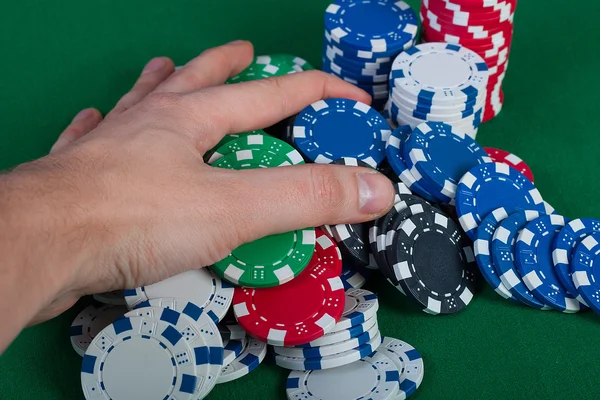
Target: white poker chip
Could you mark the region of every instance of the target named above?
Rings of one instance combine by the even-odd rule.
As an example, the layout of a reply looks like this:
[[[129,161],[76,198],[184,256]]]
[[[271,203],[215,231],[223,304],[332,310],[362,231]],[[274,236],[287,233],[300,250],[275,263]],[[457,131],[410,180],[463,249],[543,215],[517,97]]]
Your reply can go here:
[[[234,287],[227,282],[222,280],[207,268],[189,271],[174,276],[154,284],[124,291],[125,299],[129,308],[133,309],[141,303],[148,300],[160,298],[176,298],[186,300],[196,305],[201,308],[217,323],[225,316],[231,304],[233,297]]]
[[[369,331],[372,327],[377,326],[377,318],[375,315],[363,323],[346,329],[331,333],[328,333],[318,339],[302,345],[294,346],[297,348],[306,348],[317,347],[342,342],[361,335],[365,332]]]
[[[223,340],[224,349],[223,354],[223,367],[227,366],[233,362],[245,349],[248,343],[248,337],[243,338],[238,340],[231,340],[227,339]]]
[[[400,381],[399,392],[394,400],[404,400],[413,394],[422,382],[424,375],[424,364],[420,354],[414,347],[407,343],[400,340],[389,337],[384,337],[381,345],[377,350],[377,352],[384,354],[396,364],[400,373]]]
[[[378,325],[374,325],[371,329],[356,337],[340,342],[322,346],[306,348],[287,347],[273,346],[274,353],[278,355],[289,357],[304,358],[308,359],[327,356],[341,353],[350,350],[355,349],[371,341],[379,332]]]
[[[432,104],[456,104],[475,99],[481,91],[486,90],[489,74],[488,68],[484,60],[476,53],[464,47],[445,43],[424,43],[413,47],[399,55],[394,61],[390,78],[390,86],[403,94],[407,98],[418,101],[425,97],[431,100]]]
[[[182,299],[168,298],[159,298],[150,300],[140,304],[137,308],[126,314],[128,316],[137,315],[141,316],[150,315],[160,309],[168,309],[173,310],[192,320],[196,326],[196,330],[202,337],[208,348],[209,354],[207,362],[208,371],[204,378],[198,383],[200,384],[198,394],[199,398],[206,396],[214,387],[223,367],[224,350],[223,341],[216,325],[214,322],[203,309],[192,303]],[[184,338],[188,339],[188,335],[193,335],[196,333],[189,327],[184,334]]]
[[[286,383],[286,390],[287,398],[291,400],[299,399],[310,400],[337,400],[341,399],[348,400],[359,399],[382,400],[394,400],[398,394],[400,374],[397,366],[390,359],[378,351],[358,361],[336,368],[321,370],[299,371],[291,371]]]
[[[329,333],[338,332],[363,323],[376,315],[379,305],[377,295],[367,290],[359,289],[351,289],[346,291],[344,310],[341,318]]]
[[[259,366],[266,356],[267,350],[267,344],[252,338],[250,338],[246,347],[242,353],[230,364],[228,366],[224,367],[218,380],[217,381],[218,384],[229,382],[240,378],[248,374]]]
[[[330,369],[343,366],[359,360],[373,353],[378,348],[382,339],[378,329],[374,337],[366,343],[356,348],[339,353],[330,355],[311,358],[295,357],[290,357],[279,355],[275,356],[275,363],[280,367],[293,370],[319,370]]]
[[[72,322],[70,330],[70,340],[74,350],[83,357],[89,345],[99,332],[112,323],[118,318],[123,316],[128,311],[126,307],[122,306],[102,305],[103,306],[90,305],[81,311]]]
[[[208,374],[208,366],[209,350],[202,334],[190,318],[173,310],[151,307],[134,311],[110,324],[97,335],[88,348],[83,358],[81,370],[81,382],[84,395],[87,400],[96,400],[165,399],[189,400],[198,398],[200,385]]]
[[[125,302],[123,290],[117,290],[113,291],[103,293],[95,294],[92,296],[95,300],[104,304],[123,306],[126,306],[126,302]]]

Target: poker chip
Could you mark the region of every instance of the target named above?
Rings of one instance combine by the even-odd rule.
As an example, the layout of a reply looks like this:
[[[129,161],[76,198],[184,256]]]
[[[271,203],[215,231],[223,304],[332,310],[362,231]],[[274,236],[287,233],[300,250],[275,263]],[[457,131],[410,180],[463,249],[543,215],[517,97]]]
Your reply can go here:
[[[371,341],[379,332],[379,326],[376,324],[367,331],[353,338],[339,342],[321,346],[305,348],[285,347],[274,346],[273,349],[276,354],[288,357],[311,359],[342,353],[349,350],[355,349]]]
[[[501,207],[516,207],[522,209],[528,209],[549,214],[554,211],[548,204],[544,202],[540,194],[531,181],[518,171],[502,163],[485,163],[474,167],[462,177],[457,188],[455,202],[460,224],[464,231],[471,239],[475,241],[477,229],[482,219],[495,209]]]
[[[270,78],[277,76],[282,76],[296,72],[298,72],[294,64],[279,62],[271,63],[271,57],[257,56],[249,66],[237,75],[228,79],[225,83],[230,84]]]
[[[302,58],[300,57],[288,54],[273,54],[271,55],[267,55],[257,56],[254,62],[259,65],[273,66],[287,70],[291,67],[295,72],[299,72],[316,69],[312,65]]]
[[[362,161],[374,168],[385,158],[385,144],[391,131],[390,127],[378,112],[366,104],[352,100],[340,98],[331,98],[318,101],[307,107],[299,113],[295,120],[293,130],[294,143],[301,153],[310,160],[317,163],[328,163],[344,157],[351,157]]]
[[[400,372],[399,388],[399,392],[395,399],[406,399],[415,392],[422,382],[424,375],[424,364],[420,354],[413,346],[401,340],[389,337],[383,337],[382,343],[376,351],[381,353],[389,358],[397,367]]]
[[[391,251],[394,256],[394,271],[396,279],[406,294],[420,305],[425,312],[436,315],[455,313],[465,308],[473,298],[476,282],[476,264],[471,245],[455,223],[439,211],[417,213],[404,221],[396,231]]]
[[[477,229],[477,233],[474,243],[474,252],[477,264],[482,275],[487,282],[501,297],[517,302],[518,300],[514,297],[506,286],[502,282],[494,265],[491,254],[491,244],[494,233],[502,221],[519,209],[515,207],[500,207],[490,213],[482,220]]]
[[[263,134],[256,134],[254,135],[246,135],[228,142],[216,150],[208,159],[208,163],[212,164],[221,158],[230,154],[249,149],[257,149],[266,151],[283,157],[292,165],[303,164],[304,160],[298,151],[285,142]]]
[[[271,235],[243,245],[233,250],[230,255],[215,263],[211,268],[213,272],[235,284],[250,287],[270,287],[283,284],[292,280],[302,272],[309,262],[314,252],[316,239],[313,227],[274,235]]]
[[[515,242],[521,230],[525,227],[528,222],[536,219],[540,216],[540,212],[531,210],[521,210],[514,213],[502,221],[494,233],[491,247],[493,263],[502,282],[517,299],[522,303],[534,308],[542,310],[549,310],[552,308],[547,306],[535,297],[527,288],[523,281],[521,276],[518,271],[515,262]]]
[[[354,349],[331,355],[311,358],[290,357],[279,355],[275,355],[275,363],[280,367],[292,370],[324,370],[343,366],[359,360],[373,353],[378,348],[381,343],[381,336],[379,332],[368,342]]]
[[[288,399],[333,400],[343,399],[352,400],[368,399],[375,400],[394,400],[398,394],[400,373],[395,363],[382,353],[375,351],[374,353],[365,357],[358,361],[336,368],[323,370],[295,371],[291,372],[286,382],[286,393]]]
[[[413,192],[427,200],[436,202],[436,198],[431,195],[415,178],[408,167],[404,159],[403,144],[412,132],[412,128],[408,125],[402,125],[392,131],[390,135],[385,148],[387,159],[392,169],[403,183]]]
[[[188,317],[173,310],[161,309],[151,315],[137,316],[128,316],[118,319],[98,333],[86,351],[81,365],[81,383],[85,399],[111,398],[116,399],[145,398],[162,398],[175,397],[179,399],[191,399],[198,395],[199,380],[204,379],[208,374],[209,349],[202,335],[198,332],[194,335],[184,333],[187,329],[194,326]],[[135,357],[136,353],[144,356]],[[152,379],[148,379],[150,371]]]
[[[581,218],[572,220],[566,224],[564,228],[559,232],[554,241],[552,252],[552,259],[555,271],[561,283],[571,296],[575,296],[583,306],[587,306],[586,302],[579,294],[573,283],[571,273],[570,264],[574,254],[574,250],[584,237],[594,233],[600,232],[600,221],[595,219],[587,218]]]
[[[207,366],[207,372],[200,376],[198,388],[197,398],[203,398],[213,389],[215,385],[223,367],[223,359],[224,355],[223,342],[217,328],[215,323],[203,309],[194,304],[182,299],[170,298],[161,298],[149,300],[141,304],[135,309],[126,314],[127,317],[139,316],[140,317],[153,317],[159,315],[163,315],[164,310],[172,310],[180,313],[183,319],[193,323],[194,326],[190,325],[184,325],[182,331],[183,339],[192,342],[198,335],[202,338],[208,350],[208,356],[203,362],[203,366]]]
[[[422,31],[421,40],[427,42],[446,42],[452,45],[458,45],[467,47],[482,57],[489,69],[489,78],[486,85],[486,92],[483,117],[483,122],[490,120],[500,112],[503,103],[502,86],[508,64],[508,55],[511,45],[513,33],[513,23],[516,1],[512,0],[502,1],[489,1],[473,3],[466,3],[460,0],[424,0],[421,4],[420,18],[422,23]]]
[[[126,305],[123,290],[117,290],[108,292],[95,294],[93,296],[94,300],[107,305],[124,306]]]
[[[336,343],[339,343],[359,336],[370,330],[377,325],[377,317],[371,317],[371,318],[360,324],[349,328],[334,332],[330,332],[310,342],[298,345],[296,347],[305,349],[319,347]]]
[[[552,263],[551,250],[555,237],[565,225],[565,218],[559,215],[554,214],[540,217],[528,223],[519,234],[515,246],[515,263],[524,283],[534,296],[544,304],[561,312],[574,313],[580,311],[580,304],[578,300],[570,295],[558,280]]]
[[[385,53],[404,48],[405,44],[413,40],[417,32],[417,23],[416,16],[409,5],[403,2],[385,2],[370,0],[366,0],[359,3],[336,1],[327,7],[325,19],[325,29],[330,32],[333,40],[343,48],[356,48],[375,53],[380,52]]]
[[[377,295],[367,290],[359,289],[346,290],[345,297],[345,303],[343,312],[341,318],[330,332],[337,332],[361,324],[375,316],[379,306],[378,298]]]
[[[516,169],[528,178],[532,182],[534,182],[533,174],[529,166],[520,158],[514,154],[510,153],[506,151],[494,148],[485,147],[484,150],[489,155],[493,162],[497,162],[504,163]]]
[[[429,204],[418,198],[411,196],[396,204],[385,217],[380,227],[381,234],[378,235],[377,242],[378,258],[382,259],[382,265],[381,270],[384,276],[397,284],[396,275],[394,271],[396,260],[395,253],[392,249],[394,242],[396,231],[404,220],[413,215],[424,212],[432,212],[435,210]]]
[[[316,339],[322,336],[333,328],[343,313],[345,296],[342,283],[339,277],[341,270],[341,261],[339,268],[321,262],[317,251],[306,269],[298,276],[290,282],[277,286],[259,290],[245,287],[236,287],[232,306],[239,324],[253,337],[273,345],[284,346],[300,345]],[[304,327],[301,331],[295,328],[300,324]],[[327,238],[322,232],[317,232],[320,237]],[[303,295],[310,292],[310,296]]]
[[[268,168],[292,165],[292,164],[286,155],[277,154],[261,148],[251,148],[233,152],[219,158],[212,163],[213,167],[228,169],[239,170],[261,168]]]
[[[120,306],[105,305],[101,306],[91,305],[81,311],[72,322],[70,330],[70,339],[72,346],[76,353],[83,357],[90,344],[99,332],[118,318],[123,316],[128,311],[126,307]]]
[[[220,141],[213,148],[206,152],[203,158],[206,163],[215,151],[220,148],[224,146],[228,143],[242,137],[249,135],[266,135],[266,131],[259,129],[256,130],[234,134],[228,134],[222,137]]]
[[[600,254],[600,234],[593,233],[581,240],[575,249],[571,265],[572,278],[576,289],[579,294],[590,308],[596,313],[600,313],[600,280],[598,277],[598,257]]]
[[[366,224],[359,223],[350,225],[343,224],[332,226],[331,229],[334,237],[343,252],[349,257],[350,257],[354,264],[361,266],[365,266],[369,265],[368,228]]]
[[[218,329],[223,340],[238,340],[242,339],[246,337],[246,332],[240,325],[233,321],[223,321],[218,324]]]
[[[231,304],[233,298],[234,288],[228,283],[223,281],[209,270],[205,268],[202,269],[192,270],[176,275],[154,284],[124,291],[125,299],[129,308],[136,308],[139,304],[149,300],[164,298],[177,298],[186,300],[194,304],[203,309],[206,314],[217,324],[226,314]]]
[[[242,352],[246,348],[248,341],[247,337],[245,335],[242,339],[236,340],[227,339],[223,339],[223,367],[230,365]]]
[[[456,192],[456,186],[465,173],[474,167],[481,164],[491,162],[491,160],[477,142],[468,136],[455,131],[452,126],[444,123],[430,122],[425,122],[416,127],[408,137],[403,146],[404,157],[407,161],[409,167],[417,170],[421,178],[425,181],[427,186],[434,189],[436,197],[454,199]]]
[[[341,276],[340,277],[342,281],[345,290],[362,288],[366,282],[366,278],[359,272],[355,270],[351,267],[343,267]]]
[[[217,381],[217,384],[226,383],[240,378],[247,375],[258,367],[264,359],[267,353],[267,345],[259,340],[249,339],[246,347],[242,353],[231,363],[224,367]]]

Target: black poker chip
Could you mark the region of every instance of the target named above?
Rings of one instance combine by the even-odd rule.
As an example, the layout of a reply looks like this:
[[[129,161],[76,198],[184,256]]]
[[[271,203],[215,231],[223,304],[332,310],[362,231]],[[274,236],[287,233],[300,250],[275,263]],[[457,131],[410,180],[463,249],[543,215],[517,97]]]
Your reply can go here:
[[[437,210],[424,200],[412,195],[410,198],[395,205],[390,214],[390,218],[385,222],[377,242],[378,258],[382,260],[383,266],[380,268],[383,274],[393,285],[399,284],[394,271],[398,266],[395,254],[390,252],[392,246],[395,240],[396,232],[404,221],[414,215],[421,213],[433,213]]]
[[[433,314],[452,314],[464,309],[472,299],[476,288],[477,274],[477,267],[471,243],[454,221],[439,211],[435,211],[416,214],[406,219],[398,228],[391,247],[388,252],[395,257],[394,273],[399,285],[407,296],[415,300],[426,313]]]
[[[350,258],[350,262],[356,266],[361,267],[370,266],[372,270],[376,267],[373,263],[370,257],[368,236],[370,223],[361,223],[357,224],[344,224],[332,226],[331,231],[343,254]],[[373,167],[361,160],[354,158],[345,157],[333,161],[329,164],[371,168]]]
[[[424,200],[411,194],[397,193],[395,198],[394,205],[388,213],[377,219],[370,225],[369,232],[369,246],[375,261],[380,268],[387,267],[387,261],[385,255],[385,237],[391,222],[399,210],[407,207],[413,204],[427,203]]]

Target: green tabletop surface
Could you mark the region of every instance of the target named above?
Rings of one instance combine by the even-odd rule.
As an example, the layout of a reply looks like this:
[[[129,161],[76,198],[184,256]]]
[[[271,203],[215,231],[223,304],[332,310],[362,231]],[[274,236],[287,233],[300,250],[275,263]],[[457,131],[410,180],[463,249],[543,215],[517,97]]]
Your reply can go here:
[[[237,39],[252,40],[259,54],[287,52],[297,55],[320,67],[324,12],[328,0],[231,0],[121,1],[5,1],[0,8],[0,170],[46,155],[55,139],[79,109],[92,106],[106,113],[131,86],[145,63],[154,56],[168,56],[181,65],[207,48]],[[561,1],[522,0],[518,4],[510,63],[504,86],[505,102],[501,115],[481,127],[477,138],[481,145],[506,149],[525,159],[534,172],[535,182],[543,197],[567,218],[600,217],[595,199],[600,195],[599,157],[600,137],[598,98],[600,94],[600,61],[598,19],[600,4],[597,0]],[[540,311],[506,301],[486,287],[463,312],[449,316],[426,315],[379,277],[373,279],[365,286],[380,296],[379,324],[383,334],[410,342],[422,354],[425,366],[425,379],[413,399],[587,399],[599,397],[600,317],[590,311],[574,315]],[[0,400],[34,399],[41,400],[83,399],[79,374],[81,359],[70,346],[69,326],[85,300],[66,313],[43,324],[24,330],[0,358]],[[208,399],[284,399],[287,371],[267,362],[242,379],[217,386]],[[418,1],[409,1],[418,10]]]

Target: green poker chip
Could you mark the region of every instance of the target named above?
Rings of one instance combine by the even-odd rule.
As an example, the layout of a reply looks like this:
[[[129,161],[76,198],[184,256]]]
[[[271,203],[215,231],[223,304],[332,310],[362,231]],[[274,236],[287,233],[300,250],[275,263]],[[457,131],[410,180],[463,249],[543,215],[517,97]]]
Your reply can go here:
[[[282,156],[293,165],[304,164],[304,161],[299,152],[286,142],[267,135],[257,134],[255,135],[245,135],[236,139],[229,141],[221,146],[212,154],[208,160],[208,164],[213,164],[223,157],[239,151],[250,149],[262,150],[271,153]]]
[[[260,168],[268,168],[292,165],[286,156],[277,154],[261,149],[243,149],[224,156],[215,161],[212,165],[214,167],[238,170]]]
[[[226,81],[228,84],[244,82],[269,78],[277,76],[282,76],[296,72],[293,65],[283,63],[279,65],[262,62],[256,62],[262,60],[259,58],[264,56],[259,56],[244,70],[242,72]]]
[[[231,254],[211,267],[216,274],[236,285],[257,288],[266,288],[281,285],[293,279],[304,270],[312,258],[315,249],[316,237],[314,227],[275,235],[271,235],[243,245],[233,250]]]
[[[226,135],[221,139],[217,145],[216,145],[204,155],[204,161],[208,161],[214,152],[224,146],[230,142],[249,135],[267,135],[267,133],[260,129],[256,130],[234,134]]]
[[[279,67],[291,67],[295,72],[299,72],[316,69],[312,65],[302,58],[288,54],[273,54],[275,55],[258,56],[255,61],[257,64],[272,65]]]

